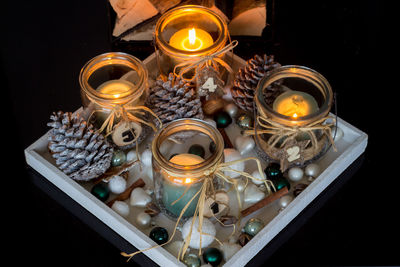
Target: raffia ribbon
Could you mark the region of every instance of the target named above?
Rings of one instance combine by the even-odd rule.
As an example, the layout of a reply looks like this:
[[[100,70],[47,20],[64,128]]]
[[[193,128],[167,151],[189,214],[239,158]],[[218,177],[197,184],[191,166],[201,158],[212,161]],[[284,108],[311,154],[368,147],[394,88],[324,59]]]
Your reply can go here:
[[[203,254],[202,253],[201,245],[202,241],[202,235],[208,235],[207,233],[203,233],[202,230],[205,200],[210,196],[215,195],[215,191],[213,185],[213,181],[214,177],[218,177],[230,184],[234,185],[237,195],[239,206],[241,210],[241,202],[239,192],[237,188],[237,179],[232,178],[224,174],[224,171],[230,171],[238,173],[241,175],[251,179],[264,182],[269,193],[275,192],[276,189],[271,181],[266,179],[258,179],[245,172],[232,169],[230,166],[242,162],[252,160],[256,161],[259,173],[263,178],[263,171],[259,159],[252,157],[242,159],[223,163],[217,164],[204,172],[204,180],[200,189],[187,203],[182,210],[178,218],[171,236],[166,243],[140,250],[130,254],[123,252],[120,254],[128,258],[128,262],[135,255],[146,251],[152,249],[163,246],[171,242],[175,236],[177,228],[181,220],[183,215],[193,201],[199,196],[199,199],[192,220],[190,229],[188,234],[184,241],[184,244],[181,248],[178,255],[178,259],[183,259],[184,256],[189,246],[193,229],[197,216],[199,220],[197,229],[200,234],[200,244],[199,255]],[[182,195],[182,196],[173,202],[172,205],[180,200],[185,195],[189,188],[189,186]],[[218,243],[223,244],[215,236],[214,238]],[[216,218],[218,222],[223,223]]]
[[[216,62],[225,68],[228,72],[233,73],[232,68],[222,59],[217,57],[224,54],[238,45],[238,41],[234,40],[223,48],[214,53],[207,55],[203,57],[197,58],[190,60],[186,60],[179,64],[174,67],[174,75],[179,77],[183,80],[188,81],[186,82],[191,82],[197,78],[199,74],[199,70],[207,66],[213,65],[216,69]],[[189,79],[184,78],[183,76],[192,69],[196,70],[195,71],[194,75]],[[177,68],[181,68],[178,74],[177,72]]]
[[[256,117],[258,123],[264,129],[256,130],[246,130],[244,133],[248,135],[270,134],[272,135],[269,139],[267,143],[269,146],[274,147],[279,141],[283,140],[281,147],[283,147],[290,140],[296,137],[300,133],[307,133],[310,137],[312,146],[315,151],[318,147],[318,141],[314,131],[321,130],[325,134],[326,134],[334,150],[337,151],[331,133],[331,127],[335,125],[336,118],[328,115],[320,119],[305,125],[301,126],[295,125],[291,127],[289,126],[283,125],[268,118],[260,115]],[[333,121],[330,123],[325,123],[329,118]]]
[[[124,105],[116,105],[110,109],[111,111],[102,125],[99,130],[101,132],[105,131],[105,135],[107,136],[113,132],[113,126],[115,121],[121,118],[121,121],[132,121],[144,124],[150,127],[155,131],[157,131],[157,127],[153,123],[145,121],[136,115],[144,115],[146,111],[159,121],[159,127],[162,127],[162,122],[158,117],[152,110],[147,107],[143,106],[136,106],[124,107]]]
[[[152,110],[145,106],[130,106],[130,102],[123,104],[107,104],[103,103],[91,98],[90,100],[96,105],[110,111],[107,117],[98,131],[102,133],[105,129],[105,136],[110,135],[113,131],[114,122],[121,118],[121,121],[127,121],[127,122],[131,121],[141,123],[146,125],[150,127],[155,131],[157,131],[157,127],[152,123],[144,120],[138,117],[138,115],[145,115],[146,111],[159,121],[159,127],[162,128],[162,122],[158,117]],[[90,114],[89,119],[97,112],[105,112],[102,110],[95,110]],[[137,140],[138,136],[135,137]]]

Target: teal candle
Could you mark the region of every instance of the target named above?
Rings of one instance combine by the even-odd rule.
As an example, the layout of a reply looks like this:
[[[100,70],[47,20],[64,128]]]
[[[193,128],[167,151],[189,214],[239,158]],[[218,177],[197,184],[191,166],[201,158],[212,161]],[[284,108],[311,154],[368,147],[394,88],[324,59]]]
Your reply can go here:
[[[203,182],[197,182],[197,179],[193,179],[188,173],[188,177],[176,177],[172,174],[166,174],[167,178],[163,180],[163,188],[162,201],[167,211],[179,217],[183,209],[196,194],[201,188]],[[197,155],[184,153],[173,156],[170,160],[172,163],[184,166],[188,166],[198,164],[204,161],[204,159]],[[190,217],[194,215],[197,204],[198,203],[199,195],[197,195],[192,201],[188,207],[183,215],[185,217]]]
[[[163,191],[164,189],[162,200],[164,205],[167,210],[176,216],[179,216],[181,212],[185,206],[194,196],[200,189],[202,184],[201,182],[197,183],[193,183],[188,185],[184,184],[182,185],[171,182],[164,179],[163,184]],[[194,215],[197,203],[198,203],[199,195],[193,199],[193,200],[183,215],[185,217],[191,217]],[[183,197],[178,201],[172,205],[172,203],[181,197],[183,194]],[[185,194],[186,188],[187,190]]]

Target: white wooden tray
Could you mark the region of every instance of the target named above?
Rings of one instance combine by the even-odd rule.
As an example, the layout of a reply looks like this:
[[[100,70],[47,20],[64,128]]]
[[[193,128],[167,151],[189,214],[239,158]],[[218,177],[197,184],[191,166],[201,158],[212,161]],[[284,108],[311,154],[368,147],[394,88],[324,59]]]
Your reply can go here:
[[[331,149],[317,162],[323,171],[316,179],[281,212],[276,202],[269,205],[242,219],[242,225],[251,217],[257,217],[263,220],[266,225],[254,238],[228,261],[220,264],[224,266],[243,266],[247,263],[282,230],[315,198],[355,160],[363,153],[367,145],[368,135],[339,118],[338,125],[344,132],[343,138],[336,143],[337,148],[336,152]],[[131,207],[130,217],[126,218],[122,217],[90,193],[91,183],[78,183],[71,179],[56,167],[55,163],[47,149],[49,132],[25,149],[25,155],[27,163],[51,182],[116,232],[135,247],[140,250],[156,245],[148,236],[150,229],[141,229],[135,225],[134,214],[140,209]],[[161,266],[186,266],[165,248],[159,247],[144,252],[148,257]],[[128,183],[132,183],[140,177],[146,182],[146,188],[152,188],[152,170],[133,167],[130,171]],[[155,80],[157,73],[157,67],[154,53],[143,62],[149,70],[150,79]],[[160,214],[153,219],[157,225],[165,227],[171,234],[175,222]],[[217,239],[224,240],[231,233],[231,229],[217,225]],[[232,123],[226,130],[232,141],[240,132],[236,124]],[[235,71],[246,62],[233,54],[233,67]],[[151,141],[151,137],[140,145],[140,151],[146,148]],[[255,167],[250,165],[245,167],[247,171]],[[176,234],[176,240],[182,240],[180,234]],[[251,151],[248,156],[256,156]],[[233,194],[231,199],[237,201]],[[219,246],[215,241],[212,245]]]

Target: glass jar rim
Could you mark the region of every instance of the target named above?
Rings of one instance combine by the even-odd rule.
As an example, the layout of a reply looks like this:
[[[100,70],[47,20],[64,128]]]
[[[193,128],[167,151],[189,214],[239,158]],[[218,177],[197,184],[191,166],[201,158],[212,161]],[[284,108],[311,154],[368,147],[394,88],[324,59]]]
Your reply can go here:
[[[224,144],[223,137],[217,129],[210,124],[202,120],[193,118],[184,118],[182,119],[178,119],[171,122],[164,126],[161,130],[157,132],[152,142],[152,154],[154,159],[159,163],[160,167],[170,173],[179,175],[196,174],[204,176],[204,172],[219,163],[222,159],[224,148]],[[187,166],[172,163],[163,156],[159,148],[164,141],[170,136],[178,132],[181,132],[180,127],[184,127],[188,131],[198,131],[202,133],[207,134],[216,145],[215,152],[201,163]],[[160,137],[164,136],[164,138]]]
[[[331,86],[325,77],[313,69],[304,66],[296,65],[285,65],[272,70],[269,75],[265,76],[259,81],[255,95],[256,105],[261,105],[260,108],[265,109],[267,113],[271,114],[287,124],[291,125],[295,122],[301,124],[311,120],[316,120],[325,116],[328,114],[331,108],[333,100],[333,94]],[[283,78],[298,78],[306,80],[318,88],[324,97],[324,101],[317,111],[311,114],[304,116],[300,116],[293,120],[293,117],[284,115],[275,111],[271,106],[266,103],[263,94],[263,90],[276,81]]]
[[[134,70],[138,73],[139,81],[135,85],[131,87],[124,93],[120,95],[119,100],[124,103],[128,103],[135,100],[141,96],[145,89],[145,85],[147,84],[148,74],[147,68],[145,66],[142,61],[135,57],[126,53],[120,52],[108,52],[96,56],[85,63],[80,72],[79,77],[79,82],[82,89],[88,96],[98,101],[110,101],[115,99],[106,94],[101,93],[91,86],[88,82],[89,78],[94,72],[103,67],[112,64],[116,64],[116,63],[127,66]]]
[[[168,54],[172,54],[179,57],[197,57],[213,53],[221,49],[228,39],[228,29],[226,23],[222,17],[212,10],[206,7],[198,5],[183,5],[170,10],[163,14],[157,22],[155,29],[155,38],[156,46],[159,45],[162,50]],[[163,38],[161,33],[168,23],[176,17],[177,13],[182,12],[180,13],[190,12],[194,10],[205,14],[211,17],[220,30],[221,32],[218,37],[216,41],[210,46],[206,48],[200,50],[194,51],[186,51],[178,49],[170,45],[168,41]]]

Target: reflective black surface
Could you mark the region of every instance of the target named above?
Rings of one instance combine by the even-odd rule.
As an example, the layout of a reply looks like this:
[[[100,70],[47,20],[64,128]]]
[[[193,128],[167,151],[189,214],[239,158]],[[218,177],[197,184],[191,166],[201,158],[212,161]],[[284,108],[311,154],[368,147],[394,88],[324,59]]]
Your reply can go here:
[[[396,32],[390,30],[385,14],[386,4],[379,1],[275,1],[275,39],[270,40],[270,29],[266,31],[263,39],[241,38],[235,53],[246,59],[257,53],[272,53],[281,64],[299,64],[315,69],[328,79],[338,98],[338,116],[370,135],[365,155],[359,159],[250,262],[248,266],[329,265],[400,265],[398,254],[398,217],[399,203],[397,182],[398,178],[398,136],[395,126],[399,123],[396,75],[388,75],[396,51],[389,48],[392,42],[388,39]],[[96,55],[112,50],[128,50],[135,56],[144,59],[154,50],[146,42],[134,47],[110,41],[107,1],[74,1],[53,2],[22,1],[6,3],[2,18],[1,74],[3,101],[2,127],[4,148],[2,217],[6,249],[3,253],[16,263],[25,264],[50,263],[56,265],[73,264],[79,266],[113,266],[125,264],[125,259],[119,255],[121,250],[130,252],[133,248],[88,212],[26,165],[22,151],[46,132],[49,115],[55,110],[74,111],[80,107],[78,74],[85,62]],[[139,254],[130,265],[152,266],[151,261]],[[389,29],[388,36],[382,29]]]

